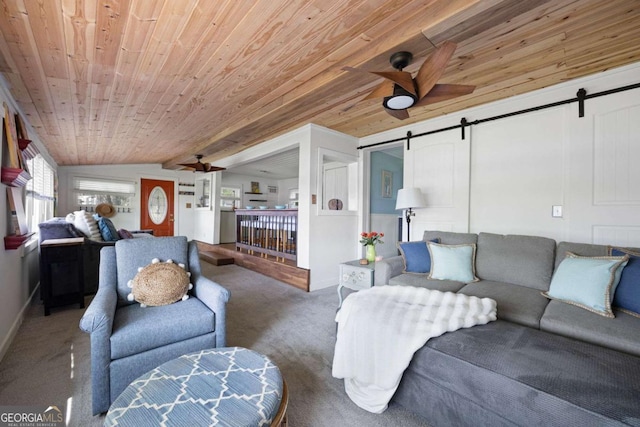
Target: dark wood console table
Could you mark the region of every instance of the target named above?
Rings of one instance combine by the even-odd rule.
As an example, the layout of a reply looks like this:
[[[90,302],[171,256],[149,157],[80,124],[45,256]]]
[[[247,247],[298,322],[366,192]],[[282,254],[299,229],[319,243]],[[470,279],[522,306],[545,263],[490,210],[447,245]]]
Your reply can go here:
[[[84,238],[69,238],[65,239],[49,239],[40,243],[40,272],[41,294],[44,305],[44,315],[49,316],[51,307],[80,303],[80,308],[84,308],[83,246]]]

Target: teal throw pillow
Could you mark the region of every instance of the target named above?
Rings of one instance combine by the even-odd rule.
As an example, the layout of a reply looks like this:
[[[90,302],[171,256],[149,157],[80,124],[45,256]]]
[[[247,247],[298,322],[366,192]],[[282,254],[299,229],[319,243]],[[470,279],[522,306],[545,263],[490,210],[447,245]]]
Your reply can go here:
[[[628,256],[618,257],[584,257],[568,252],[566,257],[560,264],[554,274],[548,291],[541,293],[548,298],[554,299],[577,306],[609,318],[615,317],[611,309],[612,300],[623,270],[628,261]]]
[[[100,233],[104,241],[115,241],[120,240],[120,236],[117,230],[109,218],[102,217],[95,213],[94,218],[96,219]]]
[[[428,277],[432,279],[456,281],[466,283],[474,282],[479,280],[475,274],[475,262],[476,244],[448,245],[444,245],[431,242],[427,243],[431,258],[431,271]]]
[[[613,301],[614,306],[629,314],[640,317],[640,254],[623,248],[612,248],[609,248],[609,255],[614,256],[621,256],[628,255],[629,259],[628,263],[624,268],[621,275],[620,280],[616,289]]]
[[[427,246],[427,242],[423,241],[416,241],[414,242],[398,242],[397,246],[401,253],[404,266],[403,273],[422,274],[429,274],[431,267],[431,258]],[[439,242],[439,239],[435,239],[431,242]]]

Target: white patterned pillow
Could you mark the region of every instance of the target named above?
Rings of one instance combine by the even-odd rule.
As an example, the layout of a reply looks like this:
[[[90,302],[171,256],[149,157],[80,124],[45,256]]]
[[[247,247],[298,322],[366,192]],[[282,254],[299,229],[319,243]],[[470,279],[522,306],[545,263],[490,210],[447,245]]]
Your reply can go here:
[[[74,217],[73,223],[77,229],[83,232],[89,239],[97,241],[103,241],[99,228],[98,224],[91,214],[86,211],[80,210],[82,211],[76,211],[73,213]]]

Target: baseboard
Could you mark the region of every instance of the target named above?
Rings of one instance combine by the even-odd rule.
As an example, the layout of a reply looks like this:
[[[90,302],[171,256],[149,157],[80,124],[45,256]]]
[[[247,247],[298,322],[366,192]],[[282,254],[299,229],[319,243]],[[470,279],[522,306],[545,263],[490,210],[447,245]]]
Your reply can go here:
[[[19,313],[4,340],[0,346],[0,362],[2,361],[14,339],[19,329],[23,322],[25,315],[26,311],[31,304],[34,296],[39,289],[40,283],[38,283],[25,303]]]

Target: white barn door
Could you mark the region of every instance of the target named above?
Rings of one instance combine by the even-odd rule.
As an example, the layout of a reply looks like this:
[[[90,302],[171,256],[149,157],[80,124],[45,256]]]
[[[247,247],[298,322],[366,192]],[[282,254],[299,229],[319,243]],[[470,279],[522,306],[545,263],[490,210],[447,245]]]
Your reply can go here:
[[[461,232],[467,232],[469,228],[469,206],[470,146],[471,128],[466,128],[466,140],[461,140],[461,133],[459,129],[416,138],[411,140],[409,150],[405,150],[404,188],[417,187],[421,189],[425,196],[427,204],[426,208],[416,210],[416,216],[412,218],[410,228],[411,240],[421,240],[424,229]],[[402,240],[406,240],[406,222],[403,220],[403,228]]]
[[[577,104],[572,104],[570,145],[569,149],[571,162],[568,173],[568,199],[564,215],[568,221],[567,240],[593,243],[640,247],[640,178],[640,96],[640,88],[629,91],[587,100],[585,104],[585,118],[577,118]]]

